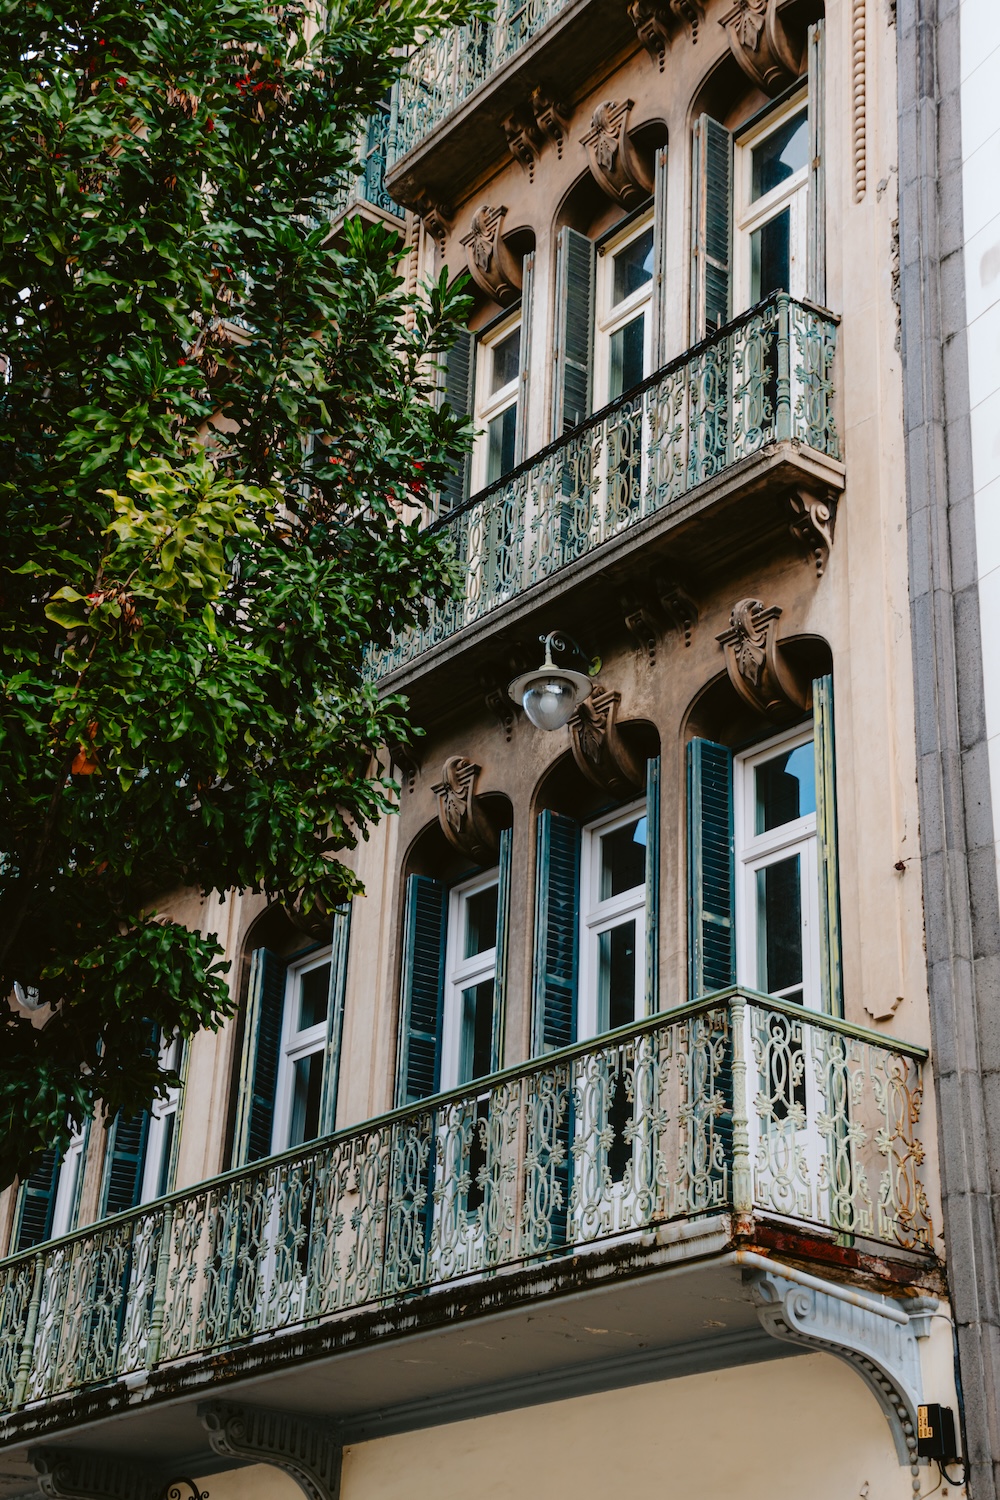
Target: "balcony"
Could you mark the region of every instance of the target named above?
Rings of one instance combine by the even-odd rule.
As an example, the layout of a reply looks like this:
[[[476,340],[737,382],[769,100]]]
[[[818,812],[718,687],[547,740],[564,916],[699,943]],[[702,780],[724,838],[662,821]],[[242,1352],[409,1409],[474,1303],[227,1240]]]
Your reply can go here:
[[[518,1357],[534,1372],[569,1358],[566,1331],[575,1318],[582,1329],[580,1358],[594,1359],[592,1334],[638,1327],[645,1347],[711,1338],[705,1329],[728,1327],[727,1340],[747,1337],[737,1262],[763,1263],[753,1245],[787,1250],[844,1276],[866,1270],[912,1288],[933,1264],[931,1225],[921,1175],[922,1050],[750,991],[726,991],[237,1171],[8,1260],[0,1266],[0,1400],[8,1450],[48,1432],[107,1419],[110,1446],[156,1446],[176,1457],[196,1450],[195,1402],[221,1385],[252,1381],[254,1399],[305,1411],[316,1405],[360,1432],[390,1405],[411,1406],[420,1384],[465,1394],[499,1365],[516,1380]],[[507,1330],[499,1342],[482,1333],[469,1353],[469,1319],[494,1315]],[[546,1301],[569,1288],[577,1297],[556,1304],[558,1330],[546,1345]],[[600,1297],[614,1297],[618,1323],[597,1327]],[[418,1359],[401,1357],[399,1339],[405,1332],[420,1338]],[[691,1274],[683,1292],[658,1278],[681,1267]],[[432,1358],[431,1339],[451,1340],[449,1357]],[[129,1421],[144,1422],[141,1439],[129,1438]]]
[[[367,217],[380,219],[395,228],[402,228],[403,211],[386,190],[386,169],[392,134],[391,114],[387,105],[369,117],[356,154],[356,166],[361,169],[328,202],[327,213],[335,231],[346,215],[357,212]]]
[[[835,493],[844,485],[834,407],[835,317],[781,294],[759,305],[681,356],[637,388],[436,523],[433,529],[449,541],[466,581],[464,597],[431,609],[427,623],[368,656],[367,675],[410,690],[415,678],[447,660],[452,691],[458,690],[452,658],[494,622],[512,623],[530,610],[543,607],[554,586],[560,590],[560,619],[565,625],[572,590],[642,547],[643,566],[663,559],[688,573],[711,570],[725,554],[772,544],[783,528],[774,496],[799,485]],[[584,630],[592,629],[607,606],[597,591],[578,605]]]

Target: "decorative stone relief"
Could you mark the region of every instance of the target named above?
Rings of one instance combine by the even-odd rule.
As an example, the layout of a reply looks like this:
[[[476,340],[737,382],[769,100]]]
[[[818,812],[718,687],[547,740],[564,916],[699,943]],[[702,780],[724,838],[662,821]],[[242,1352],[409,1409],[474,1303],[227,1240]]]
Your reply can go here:
[[[145,1466],[105,1455],[54,1448],[40,1448],[29,1451],[29,1458],[35,1468],[41,1494],[55,1500],[162,1500],[162,1481],[156,1480]]]
[[[212,1449],[221,1456],[272,1465],[287,1473],[310,1500],[338,1500],[340,1485],[341,1449],[328,1427],[281,1412],[213,1403],[199,1408],[199,1417],[208,1434]]]
[[[590,782],[602,790],[619,797],[634,795],[645,783],[644,767],[625,745],[617,726],[620,692],[601,689],[595,686],[591,694],[579,707],[569,722],[573,758],[579,770]]]
[[[835,516],[835,501],[831,495],[818,493],[804,489],[799,489],[788,494],[788,501],[793,517],[789,528],[792,535],[802,546],[806,554],[815,564],[817,578],[823,575],[832,545]]]
[[[562,157],[564,143],[569,127],[571,113],[566,107],[555,101],[551,91],[545,84],[532,89],[531,104],[538,129],[556,145],[558,159]]]
[[[413,199],[413,210],[422,222],[425,230],[437,242],[443,246],[447,239],[452,223],[451,213],[448,208],[432,199],[424,191]]]
[[[866,0],[853,0],[852,13],[852,89],[853,125],[854,201],[861,202],[865,195],[867,184],[866,17]]]
[[[737,0],[731,10],[720,17],[720,24],[725,28],[733,55],[746,75],[765,92],[774,97],[798,77],[801,51],[787,31],[782,15],[780,0]]]
[[[487,692],[485,698],[485,705],[494,718],[498,726],[504,735],[505,742],[509,744],[512,739],[514,725],[516,718],[516,709],[503,687],[495,687]]]
[[[754,710],[771,718],[782,719],[806,709],[809,701],[780,657],[776,632],[781,610],[778,606],[766,607],[761,600],[742,599],[732,608],[730,628],[717,637],[724,650],[729,678],[740,697]]]
[[[703,0],[630,0],[627,9],[639,40],[663,72],[666,52],[670,45],[673,22],[671,17],[688,26],[693,45],[698,41],[698,27],[704,16]]]
[[[412,746],[395,744],[388,747],[391,763],[397,767],[402,772],[407,789],[409,793],[413,792],[421,763],[420,758]]]
[[[698,619],[698,609],[691,597],[675,578],[665,573],[656,573],[653,580],[659,604],[669,623],[683,635],[685,647],[690,647],[693,629]]]
[[[452,756],[445,762],[441,782],[431,788],[438,800],[438,815],[441,829],[449,843],[458,851],[480,865],[487,866],[495,862],[498,844],[496,832],[476,795],[475,786],[481,767],[461,756]]]
[[[469,270],[476,283],[490,298],[503,305],[514,301],[521,292],[522,268],[520,259],[513,256],[504,243],[501,235],[502,223],[507,211],[506,207],[491,207],[485,204],[473,215],[471,232],[460,241],[465,248]]]
[[[526,111],[516,111],[504,119],[503,124],[509,149],[512,155],[525,169],[528,175],[529,181],[533,181],[535,163],[539,158],[541,146],[540,132],[534,116]]]
[[[875,1395],[890,1426],[900,1463],[909,1466],[914,1496],[920,1493],[920,1471],[916,1451],[917,1407],[921,1400],[922,1384],[916,1330],[900,1305],[886,1300],[883,1314],[874,1299],[865,1299],[863,1304],[788,1280],[778,1272],[752,1272],[751,1294],[761,1326],[775,1338],[834,1354],[854,1367]]]
[[[638,597],[631,593],[623,593],[621,597],[624,624],[632,637],[638,654],[645,657],[649,666],[655,665],[658,630],[658,624],[652,611]]]
[[[581,140],[587,151],[591,173],[600,188],[608,197],[628,208],[641,202],[653,192],[653,180],[633,149],[627,133],[628,119],[634,102],[629,100],[622,102],[608,101],[598,106],[593,115],[592,128]]]

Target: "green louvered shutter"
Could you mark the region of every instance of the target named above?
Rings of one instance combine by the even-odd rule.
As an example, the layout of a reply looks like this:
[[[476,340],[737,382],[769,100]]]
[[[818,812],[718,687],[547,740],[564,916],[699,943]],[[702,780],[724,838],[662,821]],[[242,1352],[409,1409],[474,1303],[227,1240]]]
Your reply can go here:
[[[735,945],[732,754],[726,747],[698,738],[688,745],[688,855],[690,990],[692,1000],[735,984]]]
[[[445,358],[443,401],[458,415],[466,417],[472,413],[475,348],[474,334],[463,328]],[[471,455],[467,453],[459,459],[455,469],[442,484],[439,494],[440,511],[445,512],[459,505],[468,497]]]
[[[694,137],[692,228],[691,338],[696,342],[727,322],[731,314],[730,266],[731,248],[733,145],[731,133],[710,116],[703,114],[696,123]]]
[[[536,878],[533,1053],[538,1056],[572,1044],[576,1037],[579,901],[579,881],[581,830],[577,821],[546,809],[539,815]]]
[[[660,805],[661,761],[659,756],[649,758],[646,767],[646,818],[647,822],[645,922],[646,944],[645,1005],[646,1015],[653,1015],[659,1008],[659,905],[660,883]]]
[[[17,1226],[12,1249],[16,1252],[31,1248],[48,1240],[51,1236],[60,1163],[59,1155],[55,1148],[50,1148],[41,1153],[21,1190]]]
[[[333,916],[330,977],[327,1014],[327,1034],[325,1046],[319,1132],[322,1136],[335,1131],[346,986],[350,928],[352,906],[349,902],[336,909]]]
[[[667,147],[663,147],[656,154],[654,170],[654,201],[653,246],[654,276],[652,292],[652,371],[658,370],[666,363],[668,302],[667,291],[667,211],[668,157]]]
[[[588,237],[565,225],[560,232],[557,251],[556,306],[556,336],[553,363],[553,440],[557,439],[584,421],[591,412],[594,312],[595,249]]]
[[[134,1116],[126,1117],[120,1114],[112,1124],[108,1136],[101,1204],[102,1216],[110,1216],[137,1206],[140,1201],[151,1112],[144,1110]]]
[[[809,126],[808,240],[807,249],[807,297],[820,306],[826,306],[826,211],[824,122],[825,106],[825,40],[824,23],[820,21],[808,29],[808,68],[809,90],[808,118]]]
[[[271,1155],[275,1100],[287,967],[283,960],[267,949],[259,948],[252,955],[246,1019],[237,1124],[234,1143],[233,1165],[243,1165]]]
[[[510,911],[512,830],[504,829],[499,835],[497,916],[496,935],[496,965],[494,987],[493,1030],[491,1052],[491,1070],[495,1072],[502,1068],[507,974],[509,951],[509,927]]]
[[[522,268],[522,283],[517,424],[515,447],[515,464],[521,463],[528,455],[528,429],[530,405],[530,374],[533,325],[534,277],[535,256],[532,251],[523,257]]]
[[[833,677],[828,675],[813,681],[814,742],[816,783],[817,856],[819,885],[820,958],[823,1010],[836,1016],[843,1016],[842,970],[834,718]]]
[[[412,874],[407,880],[403,946],[403,972],[397,1082],[397,1105],[403,1105],[415,1102],[437,1092],[440,1084],[440,1048],[448,890],[443,881]]]

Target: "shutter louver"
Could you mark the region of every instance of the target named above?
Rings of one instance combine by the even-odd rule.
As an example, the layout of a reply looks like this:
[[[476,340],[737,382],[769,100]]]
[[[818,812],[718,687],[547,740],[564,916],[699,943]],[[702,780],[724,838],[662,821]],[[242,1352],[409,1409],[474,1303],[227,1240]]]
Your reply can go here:
[[[261,948],[253,952],[247,1006],[238,1118],[234,1144],[233,1165],[244,1165],[271,1155],[277,1076],[287,968],[283,960],[267,949]]]
[[[692,232],[691,338],[695,343],[726,323],[731,315],[730,277],[733,145],[731,133],[710,116],[702,115],[696,123],[694,137]]]
[[[591,412],[595,260],[594,245],[588,238],[565,225],[559,235],[557,257],[556,341],[553,364],[553,439],[557,439],[584,421]]]
[[[138,1206],[140,1201],[150,1119],[149,1110],[130,1117],[119,1115],[111,1126],[108,1138],[102,1198],[102,1214],[107,1217]]]
[[[491,1049],[491,1071],[499,1071],[503,1065],[503,1045],[507,972],[509,949],[509,919],[510,913],[512,832],[509,828],[501,831],[499,838],[497,920],[496,931],[496,962],[494,988],[493,1031]]]
[[[660,797],[661,763],[659,755],[648,759],[646,767],[646,820],[647,824],[645,926],[646,950],[645,1001],[646,1015],[652,1015],[659,1010],[659,900],[660,878]]]
[[[517,426],[515,446],[515,465],[520,463],[528,456],[528,434],[530,391],[530,378],[535,256],[533,251],[523,257],[520,339]]]
[[[842,970],[836,791],[833,679],[830,675],[813,680],[814,743],[816,794],[817,856],[819,888],[820,960],[823,1010],[835,1016],[843,1016]]]
[[[652,367],[655,372],[667,362],[667,282],[666,267],[667,245],[667,179],[668,156],[667,148],[663,147],[656,154],[654,170],[654,201],[653,246],[654,277],[652,291]]]
[[[348,902],[336,910],[333,918],[330,977],[327,1014],[327,1035],[325,1044],[319,1130],[320,1135],[332,1133],[336,1127],[336,1115],[343,1027],[352,904]]]
[[[13,1242],[13,1252],[29,1249],[48,1240],[51,1236],[60,1163],[56,1148],[47,1148],[39,1157],[21,1189],[17,1229]]]
[[[463,328],[445,358],[443,400],[458,416],[467,417],[472,413],[475,346],[474,334]],[[439,509],[446,512],[461,504],[469,495],[471,455],[466,453],[458,461],[455,469],[442,483],[439,494]]]
[[[735,984],[735,943],[732,754],[726,747],[698,738],[688,745],[688,848],[690,987],[691,1000]]]
[[[810,161],[808,191],[807,297],[819,306],[826,306],[826,211],[824,137],[825,88],[824,64],[825,42],[824,23],[820,21],[808,29],[808,65],[809,95],[808,112]]]
[[[443,999],[444,957],[448,892],[443,882],[419,875],[412,875],[407,879],[403,950],[403,973],[397,1089],[397,1106],[412,1103],[438,1092],[440,1077],[440,1042]]]
[[[580,854],[581,826],[573,820],[547,809],[539,815],[536,890],[536,920],[533,1049],[537,1056],[572,1044],[576,1036]]]

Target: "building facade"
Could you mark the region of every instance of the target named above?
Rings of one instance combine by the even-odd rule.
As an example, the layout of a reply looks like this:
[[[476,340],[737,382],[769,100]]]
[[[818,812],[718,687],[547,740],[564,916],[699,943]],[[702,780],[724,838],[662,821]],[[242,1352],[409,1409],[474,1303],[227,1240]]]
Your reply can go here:
[[[494,16],[417,50],[363,144],[365,174],[340,208],[399,224],[412,278],[471,275],[474,309],[443,374],[443,398],[475,418],[477,441],[427,519],[450,539],[466,579],[462,596],[368,661],[382,690],[406,692],[423,736],[385,754],[400,785],[399,810],[352,857],[367,894],[320,926],[258,896],[178,897],[172,913],[225,942],[239,1011],[230,1025],[187,1046],[181,1093],[106,1131],[97,1123],[0,1201],[0,1496],[187,1496],[365,1500],[533,1492],[586,1496],[664,1484],[715,1494],[904,1498],[954,1489],[962,1438],[941,1441],[942,1473],[923,1453],[961,1407],[954,1353],[979,1349],[986,1414],[992,1322],[970,1319],[953,1226],[976,1193],[990,1197],[980,1053],[952,1069],[956,954],[987,951],[957,917],[941,931],[940,881],[960,881],[981,925],[966,845],[942,874],[927,820],[949,749],[928,739],[927,672],[948,676],[920,613],[920,408],[908,381],[933,331],[911,263],[939,252],[911,217],[930,170],[911,118],[934,93],[915,1],[865,0],[504,0]],[[963,1119],[982,1126],[984,1171],[964,1186],[950,1162],[966,1150]],[[985,1484],[991,1453],[973,1414],[969,1451]],[[988,516],[989,442],[975,492]]]

